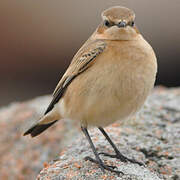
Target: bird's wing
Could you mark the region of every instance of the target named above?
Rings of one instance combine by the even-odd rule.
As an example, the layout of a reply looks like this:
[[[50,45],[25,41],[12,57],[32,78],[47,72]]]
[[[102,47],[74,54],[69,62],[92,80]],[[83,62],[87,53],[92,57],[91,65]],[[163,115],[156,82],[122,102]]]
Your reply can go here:
[[[64,75],[58,84],[53,94],[53,98],[47,109],[45,113],[46,114],[52,110],[54,106],[59,100],[63,95],[65,91],[68,86],[72,81],[75,78],[84,71],[92,65],[92,61],[94,61],[98,55],[99,55],[104,51],[106,47],[106,43],[103,41],[95,41],[87,45],[84,45],[77,53],[74,57],[72,61]]]

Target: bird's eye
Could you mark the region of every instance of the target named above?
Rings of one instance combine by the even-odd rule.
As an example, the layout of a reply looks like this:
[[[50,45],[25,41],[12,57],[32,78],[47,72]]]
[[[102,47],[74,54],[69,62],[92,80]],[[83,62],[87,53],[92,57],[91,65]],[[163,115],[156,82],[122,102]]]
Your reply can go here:
[[[130,24],[129,25],[133,27],[135,24],[135,23],[136,22],[132,21],[128,23]]]
[[[111,25],[109,21],[107,20],[105,20],[104,23],[105,26],[110,27]]]

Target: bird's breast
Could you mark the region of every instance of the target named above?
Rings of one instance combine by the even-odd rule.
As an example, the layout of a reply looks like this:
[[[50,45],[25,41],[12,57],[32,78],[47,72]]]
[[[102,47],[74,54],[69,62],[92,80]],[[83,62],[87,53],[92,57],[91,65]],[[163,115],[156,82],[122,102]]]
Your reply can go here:
[[[114,42],[109,42],[106,50],[97,58],[92,66],[76,78],[71,84],[68,88],[65,94],[64,99],[68,117],[78,119],[85,124],[89,125],[96,125],[100,126],[107,125],[119,119],[124,119],[130,115],[136,112],[143,104],[154,84],[157,67],[156,62],[156,58],[152,49],[146,42],[138,42],[140,43],[132,42],[130,43],[126,42],[122,43]]]

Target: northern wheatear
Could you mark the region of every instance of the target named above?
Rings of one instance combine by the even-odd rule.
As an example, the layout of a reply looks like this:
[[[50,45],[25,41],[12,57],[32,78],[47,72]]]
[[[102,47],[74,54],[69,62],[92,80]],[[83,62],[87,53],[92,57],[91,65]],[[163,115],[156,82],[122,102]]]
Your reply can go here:
[[[74,57],[70,65],[58,84],[53,94],[53,98],[44,115],[37,123],[24,133],[24,135],[30,134],[33,137],[38,135],[60,119],[65,118],[80,122],[82,130],[88,140],[93,151],[96,159],[86,157],[86,159],[98,164],[100,168],[104,171],[104,169],[114,172],[120,173],[120,171],[116,171],[113,166],[109,166],[103,163],[99,156],[101,154],[119,159],[122,161],[127,162],[127,161],[141,165],[143,164],[133,159],[130,159],[122,155],[104,130],[103,127],[108,125],[118,120],[122,121],[126,121],[129,117],[133,115],[141,108],[154,85],[157,69],[156,56],[151,46],[147,43],[139,32],[134,23],[135,15],[133,11],[124,7],[116,6],[108,9],[102,12],[102,22],[91,36],[80,49]],[[111,155],[106,153],[100,153],[98,154],[87,130],[88,126],[94,126],[98,128],[106,138],[113,148],[115,152],[115,155]]]

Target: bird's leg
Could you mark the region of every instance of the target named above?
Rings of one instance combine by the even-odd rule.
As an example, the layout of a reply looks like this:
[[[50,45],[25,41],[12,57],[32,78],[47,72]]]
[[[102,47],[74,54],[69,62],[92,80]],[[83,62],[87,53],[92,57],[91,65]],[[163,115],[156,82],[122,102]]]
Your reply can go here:
[[[99,129],[101,132],[105,137],[111,145],[115,152],[115,153],[114,155],[102,152],[98,154],[100,155],[103,154],[101,155],[112,157],[110,158],[115,158],[119,159],[123,162],[125,162],[130,161],[128,162],[139,164],[141,166],[143,165],[144,167],[144,164],[133,159],[130,159],[121,154],[121,153],[112,141],[108,135],[102,127],[99,127]]]
[[[84,158],[86,159],[84,160],[88,160],[94,163],[98,164],[102,171],[105,172],[105,170],[106,170],[117,173],[118,174],[123,174],[123,172],[115,170],[113,170],[117,167],[115,166],[111,166],[104,164],[102,160],[100,158],[91,139],[91,138],[87,130],[87,128],[81,127],[81,128],[87,139],[91,147],[91,149],[92,149],[96,159],[94,159],[88,156]]]

